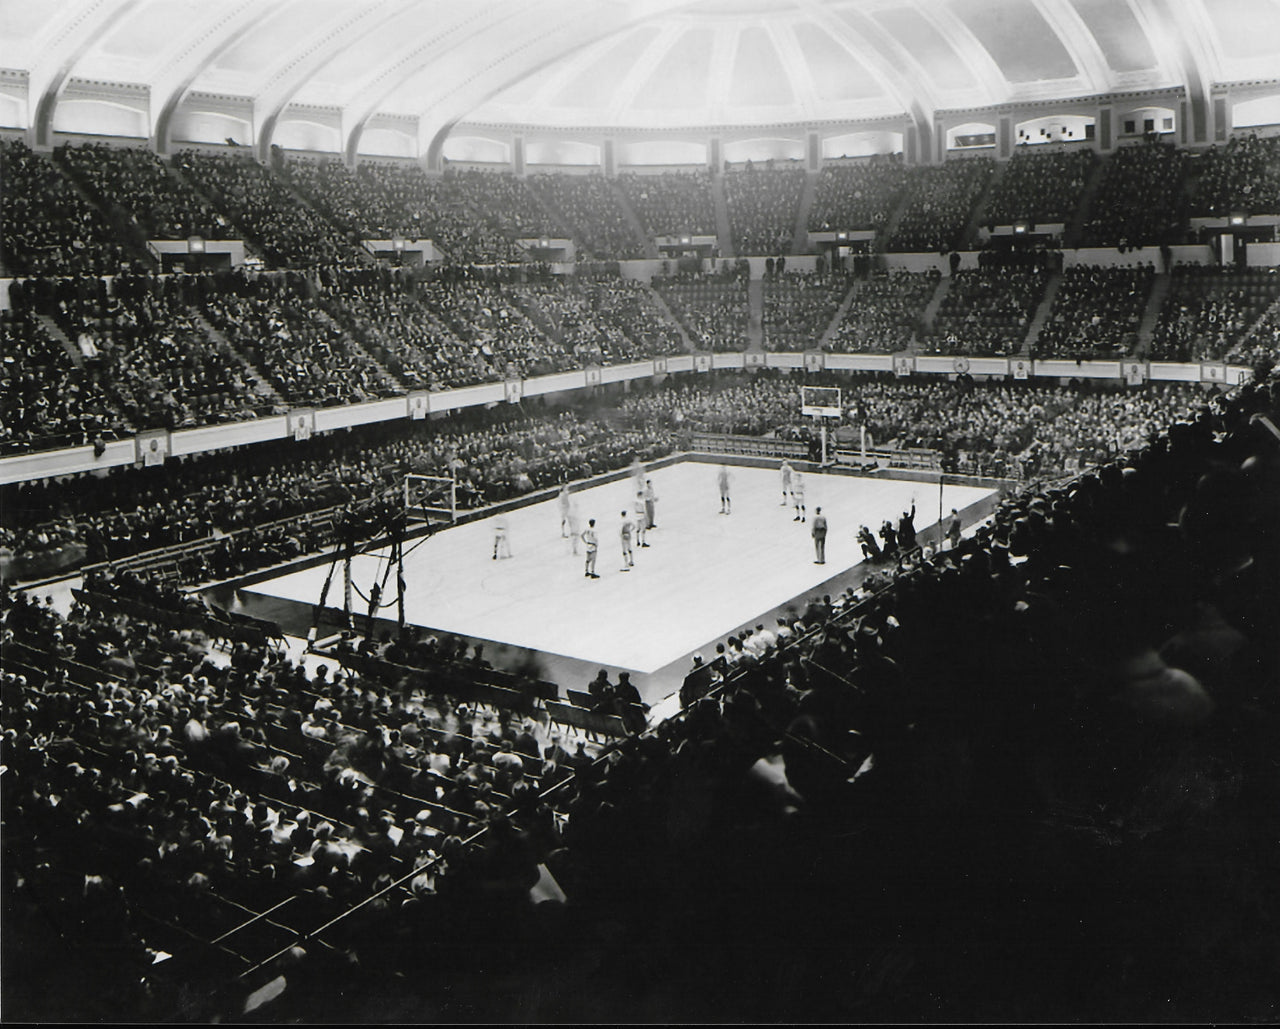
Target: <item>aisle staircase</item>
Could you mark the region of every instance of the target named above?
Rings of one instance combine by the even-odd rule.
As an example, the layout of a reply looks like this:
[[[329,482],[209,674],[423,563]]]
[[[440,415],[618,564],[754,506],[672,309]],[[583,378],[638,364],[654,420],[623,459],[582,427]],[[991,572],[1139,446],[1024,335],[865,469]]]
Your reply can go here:
[[[723,176],[719,174],[711,174],[711,187],[715,210],[718,242],[721,258],[731,258],[736,256],[729,217]]]
[[[938,281],[933,294],[922,313],[921,320],[927,331],[932,331],[937,314],[951,282],[950,277],[943,276]]]
[[[1062,271],[1054,271],[1051,275],[1029,326],[1018,356],[1030,356],[1034,354],[1037,341],[1050,313],[1063,279]]]
[[[687,352],[693,352],[695,348],[682,322],[673,312],[660,292],[649,285],[654,302],[665,318],[677,331],[684,345]]]
[[[798,207],[796,223],[792,243],[792,254],[799,254],[811,252],[808,231],[808,220],[815,199],[819,172],[807,172],[805,176],[805,183]]]
[[[893,205],[888,218],[876,234],[872,247],[873,253],[882,253],[886,252],[893,237],[896,233],[906,210],[908,198],[911,192],[911,186],[909,182],[899,193]]]
[[[628,201],[624,192],[615,179],[609,179],[608,182],[619,208],[623,212],[630,227],[635,237],[643,243],[645,259],[657,260],[660,256],[656,242],[645,230],[639,218]]]
[[[978,238],[979,232],[984,223],[992,196],[1006,173],[1008,162],[998,162],[993,173],[989,177],[984,188],[972,210],[962,236],[958,243],[960,249],[971,249]]]
[[[79,348],[69,337],[50,315],[36,314],[36,320],[52,339],[58,341],[68,355],[74,366],[78,369],[84,369],[84,358]]]
[[[1137,333],[1136,353],[1141,354],[1149,354],[1155,328],[1171,286],[1171,278],[1169,274],[1156,274]]]
[[[847,290],[831,321],[824,331],[819,339],[818,348],[822,350],[828,349],[852,305],[860,288],[860,283],[855,280]]]
[[[277,390],[262,374],[259,369],[244,356],[217,327],[211,323],[202,311],[193,308],[194,320],[204,334],[210,339],[224,347],[232,354],[244,369],[246,378],[251,382],[255,394],[261,398],[263,402],[276,406],[285,406],[285,402]]]
[[[1062,245],[1066,249],[1073,249],[1078,247],[1083,234],[1086,217],[1092,207],[1104,176],[1108,157],[1103,157],[1098,160],[1092,166],[1079,202],[1065,228]]]
[[[763,350],[763,288],[764,284],[762,279],[748,279],[748,290],[749,317],[747,327],[747,350]]]

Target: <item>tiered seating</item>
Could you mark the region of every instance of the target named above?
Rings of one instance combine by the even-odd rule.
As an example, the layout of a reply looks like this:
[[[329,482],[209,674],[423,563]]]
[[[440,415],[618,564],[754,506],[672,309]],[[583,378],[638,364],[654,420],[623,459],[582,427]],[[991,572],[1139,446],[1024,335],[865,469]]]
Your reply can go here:
[[[1154,279],[1154,266],[1146,264],[1135,268],[1112,268],[1078,265],[1066,270],[1050,311],[1035,343],[1034,356],[1076,357],[1084,359],[1112,357],[1133,353],[1138,341],[1138,331]]]
[[[749,306],[746,282],[739,277],[718,275],[684,275],[668,279],[654,279],[652,284],[682,325],[695,348],[723,351],[744,350],[749,316]]]
[[[1186,361],[1221,360],[1237,346],[1280,294],[1280,276],[1272,269],[1243,269],[1207,266],[1177,266],[1172,273],[1169,291],[1155,327],[1150,355],[1153,359]]]
[[[844,278],[830,278],[810,273],[786,273],[779,277],[767,278],[763,285],[763,319],[764,345],[766,350],[798,351],[815,348],[834,317],[849,285]]]
[[[1044,269],[1025,270],[1005,268],[961,270],[954,275],[936,316],[933,331],[927,342],[928,349],[944,353],[993,354],[1014,354],[1022,347],[1032,318],[1043,294],[1049,275]]]
[[[828,344],[834,352],[857,353],[890,353],[908,349],[921,329],[921,315],[937,287],[940,273],[914,273],[899,271],[889,275],[877,275],[856,285],[853,300]]]
[[[512,376],[526,377],[566,370],[576,365],[574,357],[537,327],[501,288],[474,279],[468,280],[431,281],[423,284],[418,296],[429,311],[470,348],[462,359],[482,381],[491,381]]]
[[[350,263],[356,259],[352,244],[341,236],[336,227],[296,198],[275,175],[246,154],[211,154],[187,149],[176,156],[175,163],[187,177],[208,195],[214,202],[273,263],[281,267],[307,267],[319,264]]]
[[[727,172],[723,179],[730,225],[735,253],[742,255],[774,255],[791,253],[799,206],[805,183],[805,171],[801,168],[774,168],[771,162],[762,167],[748,162],[744,170]]]
[[[283,165],[282,176],[333,223],[349,234],[365,239],[388,239],[398,235],[416,239],[422,234],[409,213],[403,199],[396,198],[389,189],[383,189],[383,180],[364,165],[357,171],[350,170],[341,160],[292,157]]]
[[[985,220],[991,224],[1008,224],[1022,220],[1033,222],[1069,222],[1082,198],[1089,174],[1097,159],[1093,149],[1050,150],[1043,146],[1023,146],[1016,149],[993,193],[987,206]]]
[[[589,280],[544,281],[515,287],[512,291],[521,306],[539,326],[582,363],[615,363],[676,353],[683,349],[683,343],[674,327],[661,314],[648,287],[638,282],[614,278]]]
[[[1182,192],[1187,154],[1170,144],[1142,143],[1119,148],[1109,159],[1098,191],[1083,227],[1084,245],[1136,247],[1181,241],[1186,221],[1186,204]]]
[[[709,172],[700,170],[688,172],[666,172],[658,175],[625,173],[617,178],[618,185],[649,236],[693,234],[715,234],[717,230],[714,202]]]
[[[610,260],[638,258],[645,256],[643,244],[636,236],[612,184],[600,174],[577,175],[564,173],[540,173],[527,178],[528,185],[557,216],[561,224],[572,227],[574,237],[582,242],[590,258]]]
[[[289,404],[323,406],[357,402],[395,394],[399,389],[330,316],[317,309],[308,297],[306,284],[299,278],[229,276],[223,279],[224,291],[205,294],[202,307],[209,319],[266,378]]]
[[[135,429],[188,427],[255,417],[262,404],[248,384],[243,363],[226,346],[208,338],[189,305],[198,301],[198,279],[186,276],[171,278],[122,275],[115,277],[109,297],[93,292],[60,300],[54,312],[61,329],[79,346],[92,389],[106,394]]]
[[[1280,214],[1280,136],[1262,137],[1250,134],[1232,137],[1224,147],[1212,147],[1193,157],[1193,173],[1196,177],[1196,185],[1191,202],[1191,213],[1195,215],[1225,217],[1235,212],[1250,214]]]
[[[360,178],[369,182],[370,188],[382,191],[389,211],[396,212],[402,206],[409,219],[402,231],[406,237],[432,240],[450,259],[461,263],[504,263],[520,259],[520,253],[511,240],[493,227],[484,211],[472,209],[461,192],[453,188],[453,176],[429,177],[417,166],[368,162],[360,166]],[[392,224],[378,227],[395,227],[399,224],[398,213]]]
[[[994,170],[994,162],[991,158],[952,159],[940,166],[915,168],[910,171],[902,216],[890,242],[890,249],[897,251],[934,251],[947,250],[962,245],[961,236]]]
[[[475,359],[475,348],[464,342],[423,304],[412,290],[381,290],[345,285],[340,289],[325,290],[320,302],[336,320],[345,325],[366,350],[404,386],[411,389],[440,389],[460,387],[495,378],[494,369]]]
[[[181,180],[167,172],[160,158],[150,150],[137,147],[115,147],[104,144],[62,145],[55,150],[56,159],[64,164],[106,210],[114,206],[124,209],[149,239],[185,239],[193,235],[219,240],[228,235],[229,221]]]
[[[823,167],[818,179],[814,201],[809,216],[809,231],[833,231],[882,228],[887,223],[891,213],[908,181],[908,174],[900,155],[874,156],[868,162],[829,164]]]
[[[83,445],[100,436],[109,438],[129,428],[125,418],[102,391],[92,388],[88,375],[74,364],[66,350],[48,334],[30,310],[0,312],[0,328],[4,357],[0,367],[0,384],[5,400],[3,413],[0,417],[0,450],[9,451]]]
[[[3,261],[12,273],[31,275],[112,274],[132,264],[138,256],[118,240],[106,218],[82,198],[49,159],[33,152],[19,139],[0,140],[0,175],[5,187],[0,192],[0,241],[3,245]]]

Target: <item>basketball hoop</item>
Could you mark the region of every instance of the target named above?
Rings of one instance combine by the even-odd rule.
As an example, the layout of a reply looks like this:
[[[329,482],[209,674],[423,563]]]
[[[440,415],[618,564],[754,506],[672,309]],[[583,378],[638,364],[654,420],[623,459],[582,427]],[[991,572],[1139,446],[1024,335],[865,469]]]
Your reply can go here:
[[[816,418],[820,425],[822,449],[820,467],[828,466],[827,449],[827,432],[826,419],[833,418],[838,419],[842,417],[841,390],[836,387],[826,387],[803,385],[802,390],[802,416]]]

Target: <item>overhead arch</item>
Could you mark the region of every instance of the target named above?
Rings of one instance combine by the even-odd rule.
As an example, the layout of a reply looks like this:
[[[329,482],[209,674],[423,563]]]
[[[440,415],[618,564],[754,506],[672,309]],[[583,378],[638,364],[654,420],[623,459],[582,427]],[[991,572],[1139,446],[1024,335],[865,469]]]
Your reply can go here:
[[[28,98],[37,98],[29,131],[34,145],[43,147],[50,145],[53,117],[58,97],[69,79],[77,63],[96,42],[127,16],[141,0],[93,0],[87,4],[69,9],[68,17],[30,71],[28,82]]]

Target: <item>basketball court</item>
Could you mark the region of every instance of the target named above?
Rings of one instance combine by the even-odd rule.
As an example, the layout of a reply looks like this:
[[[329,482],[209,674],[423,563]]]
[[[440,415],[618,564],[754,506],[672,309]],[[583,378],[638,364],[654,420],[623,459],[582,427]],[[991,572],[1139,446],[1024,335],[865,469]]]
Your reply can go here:
[[[687,656],[769,616],[793,599],[844,588],[840,578],[862,562],[855,534],[861,524],[877,529],[887,517],[895,522],[916,501],[916,526],[921,535],[938,520],[939,487],[936,483],[805,473],[808,522],[796,522],[794,508],[783,501],[778,470],[730,465],[732,512],[720,514],[719,464],[687,460],[649,472],[658,500],[647,549],[634,544],[634,567],[623,572],[620,530],[624,511],[635,517],[635,481],[629,477],[573,492],[581,529],[594,517],[599,541],[596,580],[584,576],[584,544],[562,536],[560,510],[555,498],[439,531],[419,545],[405,545],[405,618],[409,623],[482,641],[491,660],[511,648],[539,656],[548,676],[569,688],[582,688],[596,667],[629,671],[648,702],[666,696],[688,665]],[[331,567],[323,564],[240,589],[238,600],[250,610],[272,600],[315,605]],[[355,557],[351,579],[361,595],[385,579],[384,600],[395,600],[395,573],[388,570],[386,549]],[[993,495],[990,489],[945,485],[941,497],[942,511],[963,510]],[[825,564],[816,564],[810,523],[819,506],[829,521]],[[511,556],[493,559],[497,519],[505,519]],[[342,607],[342,573],[337,570],[327,603]],[[362,617],[368,606],[356,595],[352,610]],[[395,618],[394,609],[383,607],[381,618]]]

